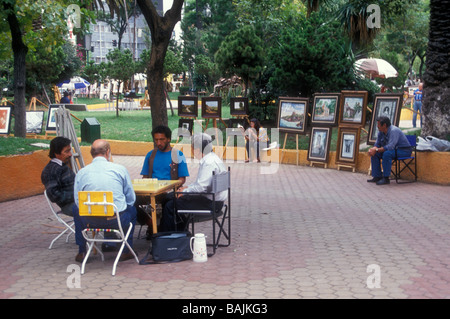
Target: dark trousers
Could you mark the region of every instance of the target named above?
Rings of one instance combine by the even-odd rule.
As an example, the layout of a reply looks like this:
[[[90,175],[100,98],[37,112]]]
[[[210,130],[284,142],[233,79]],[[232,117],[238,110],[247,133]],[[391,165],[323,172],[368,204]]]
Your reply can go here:
[[[184,214],[175,214],[175,204],[177,210],[212,210],[213,206],[213,201],[205,196],[199,195],[191,195],[187,194],[182,196],[177,199],[173,198],[167,202],[163,209],[163,213],[160,224],[160,231],[181,231],[185,230],[187,225],[188,219]],[[222,207],[224,202],[216,202],[216,211],[219,211]]]
[[[117,218],[109,219],[102,217],[92,217],[80,216],[78,207],[75,204],[73,207],[73,214],[75,226],[75,237],[76,243],[79,247],[79,253],[86,252],[86,241],[82,234],[82,230],[86,228],[108,228],[117,229],[118,227]],[[127,206],[127,209],[119,214],[120,216],[120,221],[125,235],[127,233],[130,222],[132,223],[132,229],[128,238],[127,241],[131,248],[133,245],[133,237],[134,229],[136,222],[136,208],[133,206]],[[125,245],[124,252],[128,252],[128,249]]]

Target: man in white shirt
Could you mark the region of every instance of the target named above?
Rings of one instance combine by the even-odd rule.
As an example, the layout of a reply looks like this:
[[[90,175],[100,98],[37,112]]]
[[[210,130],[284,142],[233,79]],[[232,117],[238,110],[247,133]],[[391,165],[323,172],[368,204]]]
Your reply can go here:
[[[182,210],[196,209],[203,210],[212,209],[212,201],[211,196],[202,195],[197,193],[207,193],[212,191],[212,179],[213,173],[218,174],[226,171],[226,168],[222,161],[212,150],[212,138],[207,134],[201,133],[193,135],[191,147],[194,157],[200,160],[198,172],[196,181],[188,186],[180,188],[178,191],[184,193],[176,199],[171,199],[165,206],[160,224],[160,230],[165,231],[184,230],[186,225],[186,221],[184,217],[180,216],[175,216],[174,207],[174,200],[176,200],[176,208]],[[227,190],[216,195],[216,209],[220,210],[228,196]]]

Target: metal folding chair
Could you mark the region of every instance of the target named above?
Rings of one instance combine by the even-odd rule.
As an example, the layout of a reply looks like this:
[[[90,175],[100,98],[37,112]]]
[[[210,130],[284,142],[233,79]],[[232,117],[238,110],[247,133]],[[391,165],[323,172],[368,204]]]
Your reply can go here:
[[[131,235],[132,223],[130,222],[127,233],[125,234],[122,227],[118,210],[116,206],[113,202],[113,193],[110,191],[82,191],[78,193],[79,203],[79,216],[93,217],[114,218],[117,220],[117,228],[101,228],[89,227],[82,230],[82,233],[87,242],[88,248],[86,255],[82,263],[81,274],[84,274],[85,269],[85,265],[94,247],[101,256],[103,262],[104,260],[104,256],[100,249],[97,247],[96,243],[101,242],[122,243],[113,265],[112,274],[114,276],[116,272],[116,267],[125,246],[125,244],[134,256],[137,263],[139,263],[137,255],[127,241],[128,237]],[[106,233],[104,232],[115,233],[119,238],[114,238],[96,237],[101,233]]]
[[[392,172],[395,178],[396,182],[400,184],[405,183],[417,182],[417,163],[416,159],[417,155],[416,151],[417,141],[415,135],[406,135],[407,138],[412,148],[412,152],[411,156],[407,157],[397,157],[397,148],[396,151],[395,158],[392,163]],[[412,180],[404,180],[402,183],[398,180],[402,180],[401,175],[405,170],[413,175],[414,179]]]
[[[228,247],[231,243],[231,178],[230,167],[227,171],[217,175],[213,173],[212,184],[212,190],[208,193],[199,193],[189,192],[188,195],[199,195],[206,196],[212,199],[213,206],[211,210],[177,210],[176,205],[176,200],[174,201],[175,211],[179,214],[187,215],[187,228],[191,223],[191,234],[195,233],[194,227],[196,222],[202,222],[212,220],[212,238],[213,236],[212,244],[208,244],[208,246],[212,246],[213,250],[213,254],[208,254],[208,256],[214,255],[218,247]],[[228,193],[228,199],[223,205],[222,209],[216,209],[216,194],[226,190]],[[226,244],[220,244],[221,235],[225,236]],[[216,233],[216,226],[218,226],[218,230]],[[178,191],[175,195],[180,194]]]
[[[60,215],[63,213],[58,209],[56,208],[56,204],[52,202],[51,201],[48,196],[46,191],[44,191],[44,195],[46,199],[54,217],[55,217],[57,221],[63,225],[64,225],[63,229],[52,241],[49,247],[50,250],[56,241],[57,240],[68,232],[66,239],[66,243],[67,243],[71,234],[75,234],[73,218],[69,220],[64,220]]]

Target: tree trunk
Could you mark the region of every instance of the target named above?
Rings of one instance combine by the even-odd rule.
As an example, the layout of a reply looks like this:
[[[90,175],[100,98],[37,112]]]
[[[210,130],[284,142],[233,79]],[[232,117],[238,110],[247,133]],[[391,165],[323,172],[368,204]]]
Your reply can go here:
[[[433,136],[439,138],[449,138],[450,118],[450,51],[450,0],[430,0],[430,25],[428,49],[427,48],[426,71],[424,77],[423,121],[422,136]]]
[[[152,41],[150,59],[147,75],[149,93],[152,119],[152,126],[164,125],[168,126],[168,120],[166,103],[166,99],[164,91],[164,71],[163,69],[165,57],[169,43],[175,24],[181,20],[181,12],[184,0],[174,0],[171,9],[167,11],[164,17],[159,16],[153,3],[151,0],[136,0],[150,28]]]
[[[14,11],[13,5],[4,2],[4,7],[8,14],[7,18],[10,28],[12,39],[12,47],[14,58],[14,115],[15,119],[14,134],[17,137],[26,137],[26,109],[25,100],[26,78],[26,66],[25,61],[28,50],[28,47],[23,43],[20,25]]]

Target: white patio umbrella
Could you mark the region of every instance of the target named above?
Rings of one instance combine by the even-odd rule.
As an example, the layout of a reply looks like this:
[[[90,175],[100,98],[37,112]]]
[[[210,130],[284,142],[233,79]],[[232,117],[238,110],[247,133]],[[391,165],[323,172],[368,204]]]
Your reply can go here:
[[[368,74],[372,78],[386,78],[397,77],[398,73],[394,67],[389,63],[383,59],[371,58],[365,59],[360,59],[355,62],[355,67],[357,71],[362,72]]]
[[[76,89],[80,89],[88,87],[90,84],[88,81],[78,76],[76,76],[68,80],[64,81],[58,84],[58,87],[60,87],[64,89],[68,89],[72,90]]]

